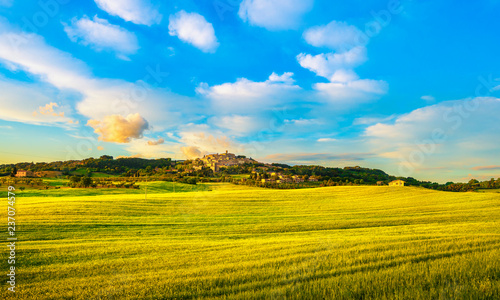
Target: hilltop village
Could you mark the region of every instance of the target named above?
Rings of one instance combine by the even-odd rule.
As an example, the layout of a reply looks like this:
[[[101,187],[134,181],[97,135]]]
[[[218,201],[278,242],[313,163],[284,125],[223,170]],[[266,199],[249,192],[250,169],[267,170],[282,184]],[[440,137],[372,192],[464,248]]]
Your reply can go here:
[[[229,153],[226,149],[226,152],[221,154],[218,153],[216,154],[205,155],[202,159],[197,158],[193,164],[193,170],[200,170],[204,167],[208,167],[215,173],[219,171],[221,167],[227,167],[241,165],[248,163],[256,163],[258,162],[250,158],[246,158],[245,156],[237,156],[233,153]]]
[[[221,154],[220,153],[207,155],[200,159],[196,159],[193,165],[193,170],[200,170],[204,167],[208,167],[215,173],[219,172],[222,167],[228,167],[259,163],[251,158],[247,158],[244,156],[237,156],[233,153],[229,153],[226,149],[226,152]],[[306,181],[317,182],[318,178],[314,176],[301,175],[284,175],[283,173],[277,172],[265,173],[272,167],[271,163],[258,168],[253,168],[251,178],[256,179],[262,183],[302,183]]]

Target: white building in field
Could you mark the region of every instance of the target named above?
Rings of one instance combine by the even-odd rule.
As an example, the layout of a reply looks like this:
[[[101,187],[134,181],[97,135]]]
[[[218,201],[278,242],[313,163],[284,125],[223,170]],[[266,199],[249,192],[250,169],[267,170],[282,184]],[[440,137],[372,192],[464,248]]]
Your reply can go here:
[[[401,180],[396,180],[389,182],[389,186],[405,186],[405,181]]]

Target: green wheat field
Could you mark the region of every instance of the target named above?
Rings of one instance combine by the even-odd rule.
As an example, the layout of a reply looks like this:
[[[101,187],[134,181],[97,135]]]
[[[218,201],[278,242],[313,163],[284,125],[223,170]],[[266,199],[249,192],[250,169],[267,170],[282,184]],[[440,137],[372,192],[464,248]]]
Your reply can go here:
[[[12,296],[4,279],[0,299],[500,299],[500,194],[496,192],[486,193],[449,193],[409,187],[374,187],[367,186],[335,187],[295,190],[272,190],[223,184],[201,185],[197,188],[186,188],[179,184],[175,193],[168,187],[161,188],[153,183],[145,200],[144,187],[132,194],[92,194],[91,190],[49,190],[30,194],[28,190],[18,194],[16,202],[17,243],[16,264],[16,294]],[[5,274],[8,269],[5,237],[2,244],[4,254],[0,267]],[[6,205],[1,211],[1,220],[7,220]]]

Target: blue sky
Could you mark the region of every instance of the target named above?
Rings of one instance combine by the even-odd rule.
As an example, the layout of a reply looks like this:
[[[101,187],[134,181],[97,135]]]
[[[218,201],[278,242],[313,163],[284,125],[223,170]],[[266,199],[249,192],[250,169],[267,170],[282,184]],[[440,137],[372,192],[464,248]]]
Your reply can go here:
[[[0,0],[0,137],[1,141],[0,163],[78,159],[106,154],[116,156],[191,158],[227,150],[267,162],[337,166],[358,165],[382,169],[392,174],[444,182],[500,177],[500,128],[498,121],[500,85],[499,30],[500,1],[414,1],[226,0],[204,1],[111,0],[77,1],[64,0],[30,1]]]

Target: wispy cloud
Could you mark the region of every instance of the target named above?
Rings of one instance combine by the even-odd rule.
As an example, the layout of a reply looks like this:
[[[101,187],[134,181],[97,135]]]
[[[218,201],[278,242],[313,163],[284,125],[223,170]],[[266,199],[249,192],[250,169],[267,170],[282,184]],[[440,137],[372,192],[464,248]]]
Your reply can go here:
[[[288,120],[288,119],[284,121],[286,125],[287,124],[291,124],[299,126],[306,126],[315,125],[319,125],[323,124],[323,122],[317,119],[304,119],[300,118],[302,119],[296,119]]]
[[[113,0],[95,0],[95,1],[99,8],[105,11],[111,15],[120,17],[126,21],[129,21],[136,24],[147,25],[159,24],[162,18],[162,16],[149,0],[123,0],[119,1]]]
[[[436,100],[435,97],[434,97],[430,95],[425,95],[420,98],[423,100],[429,102],[434,102]]]
[[[125,150],[132,154],[140,155],[140,157],[149,158],[163,158],[168,157],[174,159],[182,159],[184,158],[182,154],[179,149],[180,144],[176,142],[170,142],[166,141],[163,143],[159,143],[156,145],[152,146],[140,139],[132,139],[129,143],[125,144]]]
[[[97,140],[92,136],[83,136],[75,134],[66,134],[69,136],[77,139],[90,140],[92,141]]]
[[[372,125],[378,123],[384,123],[392,120],[398,116],[395,115],[390,115],[392,116],[384,117],[365,117],[357,118],[353,121],[353,125]]]
[[[0,21],[0,59],[8,64],[13,68],[24,71],[51,85],[46,88],[51,93],[37,92],[41,89],[31,86],[28,90],[22,87],[25,83],[19,85],[19,88],[8,88],[9,93],[15,93],[15,95],[0,94],[8,102],[14,103],[10,97],[20,97],[29,105],[14,105],[16,111],[30,107],[36,107],[50,103],[52,99],[42,94],[52,94],[57,95],[58,91],[68,91],[80,93],[79,100],[76,105],[77,112],[94,120],[101,120],[108,115],[117,114],[124,116],[134,113],[138,113],[150,122],[154,122],[156,130],[170,126],[177,123],[180,114],[171,111],[175,110],[190,109],[185,104],[189,99],[159,88],[155,88],[143,81],[133,83],[118,79],[98,78],[93,75],[86,64],[67,53],[48,45],[41,36],[21,32],[4,26]],[[24,113],[22,120],[37,122],[32,115],[29,119]],[[21,114],[17,111],[14,116]],[[149,74],[145,68],[145,75]],[[184,105],[175,105],[182,102]],[[11,115],[4,118],[13,118]],[[1,110],[0,115],[5,111]],[[32,110],[27,114],[31,114]]]
[[[141,154],[135,154],[133,155],[128,155],[130,156],[125,155],[121,155],[116,157],[116,159],[127,158],[141,158],[145,157]]]
[[[360,161],[364,160],[368,157],[374,155],[370,153],[346,153],[340,154],[318,153],[292,153],[290,154],[272,154],[265,157],[264,159],[268,161],[274,161],[285,162],[298,163],[324,161],[329,161],[333,160],[335,161],[339,160]]]
[[[355,47],[364,45],[362,37],[363,37],[363,32],[353,25],[348,24],[345,22],[333,21],[324,26],[318,26],[312,27],[306,30],[303,35],[304,39],[311,45],[317,47],[324,47],[338,51],[346,51]]]
[[[339,140],[332,138],[321,138],[316,141],[318,142],[324,142],[322,143],[331,142],[335,142]]]
[[[312,9],[314,0],[243,0],[240,5],[238,13],[241,19],[248,22],[252,25],[263,27],[270,30],[278,30],[293,29],[298,26],[304,14]]]
[[[165,140],[162,138],[157,139],[159,140],[151,140],[146,143],[151,146],[155,146],[160,145],[165,143]]]
[[[500,165],[492,165],[490,166],[480,166],[474,167],[471,169],[478,171],[482,171],[489,170],[487,171],[494,170],[500,170]]]
[[[36,110],[34,113],[35,117],[39,112],[42,116],[43,115],[57,116],[64,117],[64,112],[59,112],[59,113],[54,110],[54,107],[56,107],[60,106],[56,103],[52,102],[48,104],[47,104],[44,106],[40,106],[37,112]]]
[[[218,117],[213,117],[209,119],[209,123],[217,127],[228,131],[229,134],[241,136],[252,133],[253,132],[259,130],[262,126],[263,121],[256,117],[249,116],[243,115],[226,115]]]
[[[65,106],[55,113],[53,107],[58,105],[52,101],[58,96],[54,89],[41,84],[28,83],[0,78],[0,104],[2,108],[0,111],[0,119],[33,124],[38,124],[53,125],[66,128],[78,122],[68,115],[69,109]]]
[[[399,166],[393,169],[402,172],[410,172],[434,165],[457,169],[465,169],[467,165],[478,165],[481,161],[498,162],[496,150],[498,144],[494,141],[500,140],[500,129],[496,112],[500,110],[500,99],[494,98],[475,98],[455,101],[447,101],[417,109],[407,114],[402,115],[389,122],[380,123],[367,127],[365,131],[368,144],[381,157],[389,159],[388,166]],[[475,167],[477,171],[482,167]],[[492,170],[497,166],[491,166]]]
[[[378,80],[362,79],[364,80],[357,80],[345,82],[318,83],[314,85],[315,89],[328,101],[338,104],[342,104],[352,106],[378,99],[388,92],[388,85],[386,82]]]
[[[73,18],[70,25],[64,23],[64,29],[68,36],[73,42],[77,42],[85,46],[89,46],[98,51],[111,51],[117,53],[118,57],[124,59],[128,59],[128,55],[136,53],[139,48],[137,38],[134,34],[119,26],[111,24],[106,20],[101,19],[96,16],[91,20],[86,16],[79,19]]]

